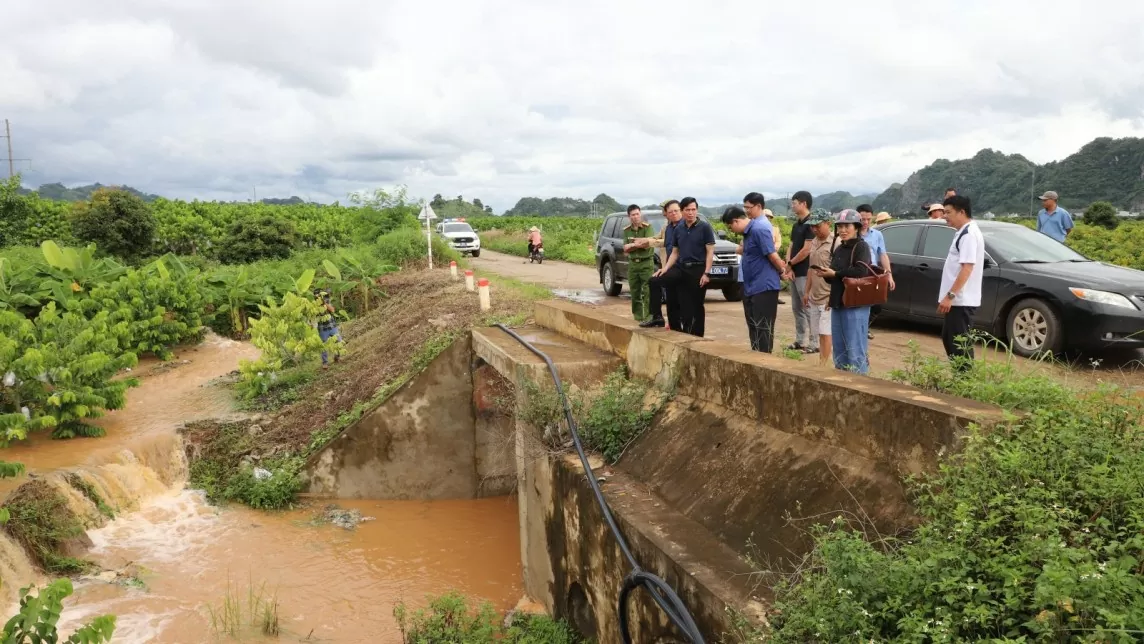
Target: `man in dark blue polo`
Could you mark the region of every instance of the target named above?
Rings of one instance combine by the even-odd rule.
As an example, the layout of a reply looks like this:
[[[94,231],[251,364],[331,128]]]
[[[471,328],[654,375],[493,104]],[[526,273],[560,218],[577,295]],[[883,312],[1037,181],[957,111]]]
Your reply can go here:
[[[752,351],[772,353],[774,332],[777,315],[778,297],[781,286],[780,276],[786,269],[786,264],[776,252],[772,226],[766,217],[757,216],[749,220],[745,211],[736,205],[726,209],[721,220],[732,231],[743,236],[740,272],[743,277],[743,305]]]
[[[680,323],[678,330],[703,338],[705,329],[705,316],[704,299],[714,254],[715,236],[710,224],[699,218],[697,200],[692,197],[686,197],[680,201],[684,220],[672,230],[674,248],[663,268],[655,276],[667,275],[669,281],[677,283],[680,308]]]
[[[678,281],[678,270],[672,275],[661,275],[657,272],[649,282],[649,310],[651,317],[639,325],[644,328],[663,327],[665,323],[662,311],[662,302],[666,298],[667,312],[667,323],[671,329],[679,329],[680,321],[677,287]],[[665,202],[661,206],[666,222],[659,234],[648,242],[651,247],[656,248],[661,247],[665,250],[661,257],[661,266],[665,266],[674,248],[674,239],[673,232],[676,225],[681,221],[682,217],[679,201],[672,199]]]

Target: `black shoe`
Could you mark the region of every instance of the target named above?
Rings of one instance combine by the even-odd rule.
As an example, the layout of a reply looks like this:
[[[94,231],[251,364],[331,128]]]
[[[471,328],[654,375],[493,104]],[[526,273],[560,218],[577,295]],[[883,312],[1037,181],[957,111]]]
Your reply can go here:
[[[798,342],[796,342],[791,344],[786,347],[787,350],[798,351],[802,351],[807,347]]]
[[[868,340],[870,340],[874,339],[874,334],[868,332],[867,336]]]
[[[650,328],[661,327],[665,326],[665,322],[663,318],[658,317],[654,317],[638,324],[642,328]]]

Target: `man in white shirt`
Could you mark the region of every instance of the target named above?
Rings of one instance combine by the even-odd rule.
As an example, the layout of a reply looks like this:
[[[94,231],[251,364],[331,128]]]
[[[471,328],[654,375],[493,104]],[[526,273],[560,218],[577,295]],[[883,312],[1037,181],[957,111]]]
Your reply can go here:
[[[981,303],[984,256],[984,240],[977,225],[972,219],[971,204],[969,198],[962,196],[953,196],[944,200],[945,221],[957,231],[944,263],[939,294],[938,313],[944,316],[942,339],[947,355],[959,370],[967,369],[974,358],[974,347],[968,338],[960,339],[969,332],[973,315]]]

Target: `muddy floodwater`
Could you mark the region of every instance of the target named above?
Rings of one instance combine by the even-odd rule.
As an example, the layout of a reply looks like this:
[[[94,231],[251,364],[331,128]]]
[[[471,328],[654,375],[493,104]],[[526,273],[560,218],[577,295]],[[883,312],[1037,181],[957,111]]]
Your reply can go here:
[[[446,501],[337,501],[339,506],[371,518],[351,530],[314,520],[327,502],[318,501],[295,511],[269,514],[233,505],[220,508],[206,504],[200,493],[183,488],[187,468],[175,430],[183,422],[235,413],[227,390],[207,383],[235,369],[239,360],[257,354],[250,346],[211,336],[199,346],[184,349],[173,363],[141,362],[134,374],[142,377],[141,386],[128,392],[128,406],[98,421],[108,432],[106,438],[54,441],[41,436],[5,451],[4,459],[24,462],[33,475],[66,468],[80,472],[123,509],[113,521],[87,532],[94,546],[85,556],[109,571],[129,569],[140,582],[109,583],[109,576],[76,580],[76,593],[66,601],[61,633],[67,633],[91,616],[110,613],[118,616],[114,642],[214,642],[211,613],[220,611],[228,594],[245,607],[251,591],[277,599],[281,635],[273,641],[342,642],[400,642],[392,612],[396,601],[422,606],[426,596],[454,589],[504,610],[515,605],[522,596],[517,506],[514,498]],[[15,548],[0,543],[0,565],[7,588],[39,580]],[[262,641],[252,628],[241,636],[242,641]],[[4,482],[4,495],[22,479]]]

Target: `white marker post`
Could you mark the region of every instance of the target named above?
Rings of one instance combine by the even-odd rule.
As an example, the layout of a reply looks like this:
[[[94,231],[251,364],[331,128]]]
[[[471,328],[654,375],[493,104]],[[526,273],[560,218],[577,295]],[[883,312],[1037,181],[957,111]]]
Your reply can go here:
[[[465,282],[466,290],[470,292],[475,291],[474,280],[474,274],[472,270],[465,270]]]
[[[450,261],[450,270],[451,276],[454,280],[458,278],[458,270],[457,265],[455,261]]]
[[[491,308],[491,304],[489,287],[489,283],[488,279],[482,278],[478,282],[480,307],[481,311],[489,311]]]
[[[432,244],[432,234],[431,221],[437,219],[437,217],[429,204],[425,204],[422,208],[417,220],[424,220],[426,226],[428,263],[429,269],[433,269]]]

